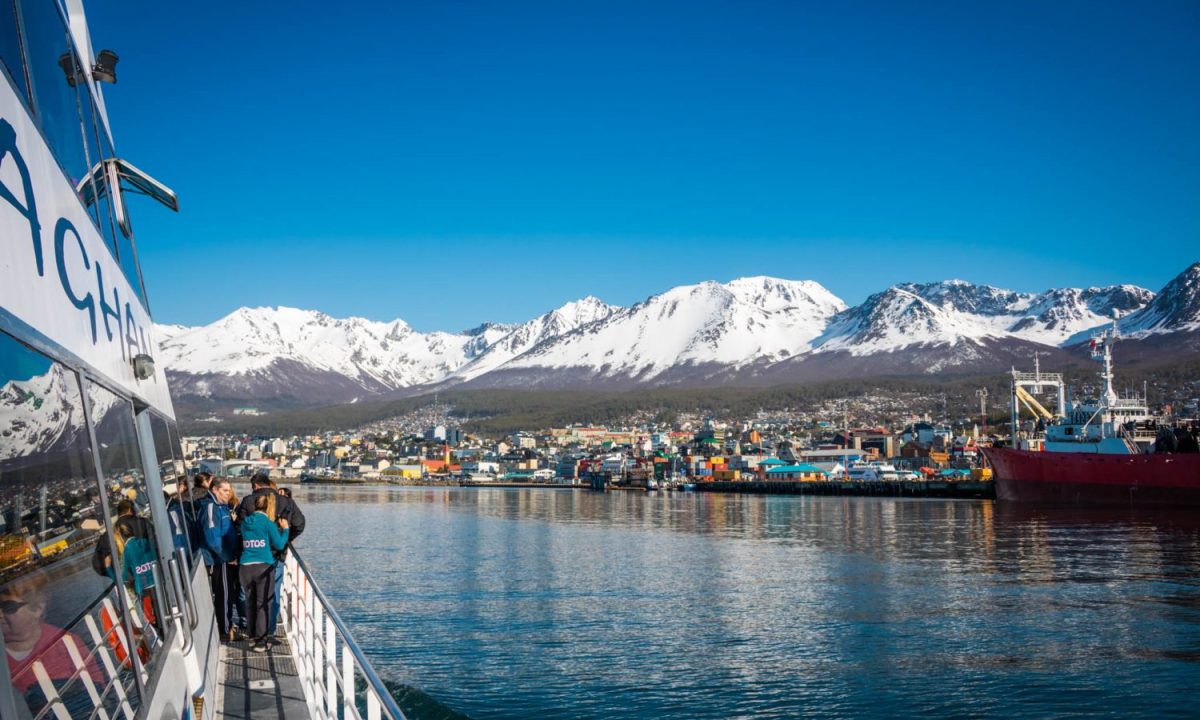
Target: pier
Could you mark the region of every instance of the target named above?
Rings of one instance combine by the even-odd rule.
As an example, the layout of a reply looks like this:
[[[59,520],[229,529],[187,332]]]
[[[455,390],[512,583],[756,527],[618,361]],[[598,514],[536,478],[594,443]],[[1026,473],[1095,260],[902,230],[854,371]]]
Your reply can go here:
[[[869,482],[835,481],[719,481],[696,483],[696,491],[707,492],[834,496],[861,496],[974,499],[995,499],[994,481],[890,481]]]

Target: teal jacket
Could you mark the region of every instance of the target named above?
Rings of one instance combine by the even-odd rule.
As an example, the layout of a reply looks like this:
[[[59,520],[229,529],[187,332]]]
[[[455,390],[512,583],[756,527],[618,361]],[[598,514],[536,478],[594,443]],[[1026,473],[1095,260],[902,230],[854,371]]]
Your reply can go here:
[[[140,596],[146,589],[155,587],[154,570],[156,562],[156,556],[153,548],[147,539],[134,537],[128,540],[124,546],[123,565],[125,578],[133,583],[135,593]]]
[[[274,564],[275,560],[272,550],[282,551],[285,547],[288,539],[288,529],[280,530],[277,526],[265,513],[258,511],[243,520],[241,525],[242,543],[242,551],[239,562],[242,566],[257,563]]]

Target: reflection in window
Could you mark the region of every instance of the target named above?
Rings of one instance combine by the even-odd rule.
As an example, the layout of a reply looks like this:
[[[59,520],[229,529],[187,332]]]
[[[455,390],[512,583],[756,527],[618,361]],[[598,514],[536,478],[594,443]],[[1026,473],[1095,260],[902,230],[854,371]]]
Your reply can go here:
[[[126,643],[115,585],[96,550],[111,547],[106,540],[98,543],[105,526],[77,376],[72,371],[0,333],[0,631],[4,639],[7,669],[15,692],[34,718],[58,702],[74,716],[88,717],[100,706],[111,718],[136,704],[134,673],[122,664]]]
[[[58,63],[65,54],[70,59],[76,57],[67,32],[58,10],[58,3],[41,0],[19,0],[20,11],[24,24],[26,48],[33,88],[35,117],[48,143],[74,188],[91,168],[84,148],[77,91],[67,80],[72,68],[69,60],[67,72]],[[82,74],[76,62],[73,72]]]
[[[81,118],[83,122],[83,135],[86,155],[92,167],[82,181],[91,188],[79,188],[90,217],[115,256],[115,243],[111,242],[112,224],[107,202],[96,202],[102,194],[107,201],[107,193],[94,185],[105,181],[102,174],[98,177],[95,171],[100,155],[99,136],[97,132],[97,117],[88,83],[80,83],[78,87]]]
[[[94,383],[86,382],[86,390],[101,464],[100,473],[104,491],[108,497],[109,508],[113,512],[114,542],[119,553],[113,563],[119,563],[126,586],[132,592],[133,620],[137,629],[140,658],[149,667],[162,647],[159,620],[163,603],[163,573],[160,567],[150,511],[150,502],[141,458],[131,402]]]
[[[139,264],[132,238],[128,237],[117,227],[115,222],[110,222],[107,228],[101,227],[106,233],[106,241],[113,249],[123,273],[139,299],[145,304],[145,296],[140,274]],[[115,152],[107,134],[102,126],[98,126],[97,136],[102,160],[116,158]],[[107,214],[112,218],[111,201],[107,192],[100,200]],[[110,188],[114,192],[121,192],[120,188]],[[129,210],[127,204],[124,212],[128,215]]]
[[[166,420],[153,415],[151,420],[157,461],[168,512],[174,549],[182,549],[190,558],[191,548],[189,529],[196,516],[196,509],[189,492],[189,486],[183,463],[179,458],[175,445]]]
[[[11,2],[0,2],[0,64],[13,82],[19,95],[25,100],[27,91],[15,13],[15,8]]]

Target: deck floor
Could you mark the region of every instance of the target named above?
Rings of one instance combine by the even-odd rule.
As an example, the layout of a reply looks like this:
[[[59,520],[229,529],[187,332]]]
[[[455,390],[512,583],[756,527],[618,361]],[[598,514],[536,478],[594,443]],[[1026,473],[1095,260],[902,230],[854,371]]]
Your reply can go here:
[[[280,636],[278,644],[264,653],[250,652],[250,644],[246,639],[222,644],[220,651],[220,667],[222,699],[217,717],[229,720],[242,720],[252,718],[304,718],[309,714],[294,658],[286,638]]]

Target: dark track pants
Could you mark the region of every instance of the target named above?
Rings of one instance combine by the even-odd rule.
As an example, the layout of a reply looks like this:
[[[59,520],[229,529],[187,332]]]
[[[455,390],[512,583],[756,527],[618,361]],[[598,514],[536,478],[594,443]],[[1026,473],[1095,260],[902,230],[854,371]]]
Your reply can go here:
[[[277,560],[274,567],[274,593],[271,604],[267,630],[267,634],[271,636],[275,636],[280,613],[280,606],[282,595],[282,585],[285,573],[283,561]]]
[[[274,581],[275,569],[274,564],[261,563],[240,566],[240,582],[245,591],[248,620],[248,635],[255,640],[263,640],[267,635],[271,604],[274,596]]]
[[[233,623],[234,606],[237,601],[239,592],[238,567],[235,563],[215,563],[208,567],[210,583],[212,591],[214,612],[217,620],[219,632],[223,639],[228,638],[231,627]]]

